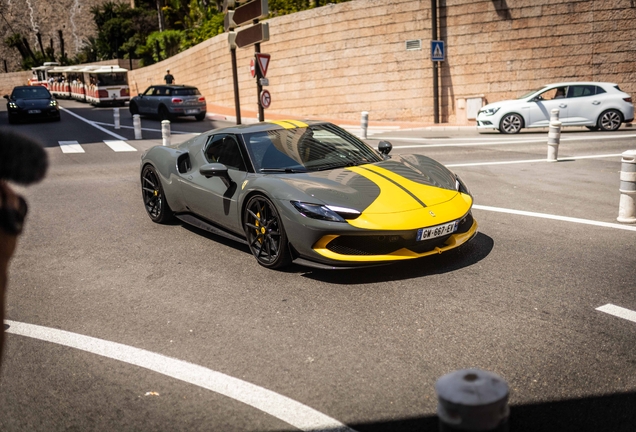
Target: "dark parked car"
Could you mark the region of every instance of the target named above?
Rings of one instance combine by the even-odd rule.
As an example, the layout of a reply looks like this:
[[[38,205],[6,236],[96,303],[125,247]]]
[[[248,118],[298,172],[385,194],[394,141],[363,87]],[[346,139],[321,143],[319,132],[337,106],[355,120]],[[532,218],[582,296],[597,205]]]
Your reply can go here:
[[[149,87],[144,93],[132,98],[129,105],[130,114],[134,114],[158,116],[161,120],[170,120],[179,116],[194,116],[198,122],[202,120],[206,117],[206,103],[205,98],[196,87],[184,85],[155,85]]]
[[[56,100],[46,88],[41,86],[16,86],[12,91],[11,95],[3,95],[7,102],[7,107],[9,123],[14,124],[20,120],[41,119],[51,119],[56,121],[60,121],[60,113],[58,104]]]

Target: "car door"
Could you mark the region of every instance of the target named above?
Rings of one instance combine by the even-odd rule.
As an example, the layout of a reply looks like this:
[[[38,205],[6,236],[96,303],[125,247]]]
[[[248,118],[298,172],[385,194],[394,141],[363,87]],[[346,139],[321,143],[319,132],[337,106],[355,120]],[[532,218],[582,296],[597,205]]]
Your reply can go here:
[[[557,87],[552,87],[530,100],[529,119],[528,127],[542,127],[549,126],[552,109],[559,109],[559,120],[564,124],[569,122],[567,90],[567,86],[559,86]]]
[[[156,87],[151,86],[136,100],[138,108],[140,114],[151,114],[152,101],[155,96],[156,91]]]
[[[185,202],[193,213],[235,232],[242,233],[243,229],[240,223],[240,211],[237,200],[240,186],[247,177],[247,171],[245,161],[236,137],[232,134],[217,134],[210,137],[202,150],[195,155],[191,155],[194,169],[185,176],[181,186]],[[207,178],[199,172],[199,167],[209,163],[218,163],[223,164],[227,167],[231,182],[229,188],[225,183],[222,178],[218,177]]]
[[[580,85],[574,85],[569,87],[568,96],[569,102],[569,113],[572,124],[587,125],[595,125],[597,120],[603,109],[603,98],[598,96],[606,92],[602,88],[592,84],[584,84]]]

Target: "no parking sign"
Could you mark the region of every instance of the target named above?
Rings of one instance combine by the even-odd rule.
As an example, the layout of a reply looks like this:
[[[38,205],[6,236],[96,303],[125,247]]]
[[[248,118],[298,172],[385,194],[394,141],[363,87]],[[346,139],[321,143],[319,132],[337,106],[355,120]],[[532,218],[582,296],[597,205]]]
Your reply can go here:
[[[262,90],[260,94],[260,101],[261,105],[263,108],[267,108],[270,106],[271,102],[271,96],[268,90]]]

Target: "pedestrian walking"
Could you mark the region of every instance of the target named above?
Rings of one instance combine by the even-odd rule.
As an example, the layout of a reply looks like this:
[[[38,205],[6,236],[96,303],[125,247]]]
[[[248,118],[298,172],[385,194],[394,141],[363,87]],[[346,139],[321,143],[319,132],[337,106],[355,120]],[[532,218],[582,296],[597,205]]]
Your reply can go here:
[[[174,77],[171,73],[170,75],[170,70],[167,70],[165,75],[164,78],[166,84],[173,84],[174,82]]]

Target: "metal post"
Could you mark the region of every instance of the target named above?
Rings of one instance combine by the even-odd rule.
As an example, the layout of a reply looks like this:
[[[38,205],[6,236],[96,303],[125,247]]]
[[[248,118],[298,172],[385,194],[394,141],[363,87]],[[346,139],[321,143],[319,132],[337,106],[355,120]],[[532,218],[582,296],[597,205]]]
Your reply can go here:
[[[554,122],[559,120],[559,118],[560,110],[557,108],[551,110],[550,122]]]
[[[550,121],[548,139],[548,145],[547,160],[550,162],[556,162],[558,159],[558,149],[560,142],[560,136],[562,123],[557,120],[555,121]]]
[[[139,114],[134,114],[133,117],[133,121],[134,135],[136,140],[138,140],[142,139],[141,123],[140,116]]]
[[[636,150],[630,150],[622,153],[622,162],[620,176],[620,195],[619,214],[617,221],[624,223],[636,223]]]
[[[361,123],[362,137],[367,140],[367,136],[368,122],[369,114],[366,110],[361,113]]]
[[[171,143],[171,138],[170,121],[168,120],[164,120],[161,122],[162,138],[162,145],[165,146],[169,146]]]
[[[232,65],[233,80],[234,92],[235,104],[236,120],[236,124],[239,125],[241,124],[240,100],[239,95],[238,77],[237,70],[237,66],[236,47],[230,49],[231,53]]]
[[[439,432],[462,431],[479,431],[508,432],[508,425],[509,409],[508,405],[509,391],[508,384],[496,374],[478,369],[466,369],[453,372],[443,376],[437,380],[435,386],[438,397]]]
[[[434,121],[435,125],[439,123],[439,104],[438,73],[438,67],[437,62],[433,61],[433,95]],[[437,0],[431,0],[431,11],[432,33],[432,40],[438,40],[437,33]]]
[[[256,75],[257,79],[257,89],[258,111],[258,120],[263,123],[264,119],[264,108],[262,105],[260,96],[262,91],[262,86],[260,82],[260,78],[262,78],[259,65],[255,65],[257,73]],[[255,43],[255,54],[260,53],[260,43]]]
[[[114,109],[113,107],[114,125],[114,129],[120,129],[120,109],[117,107],[115,107]]]

